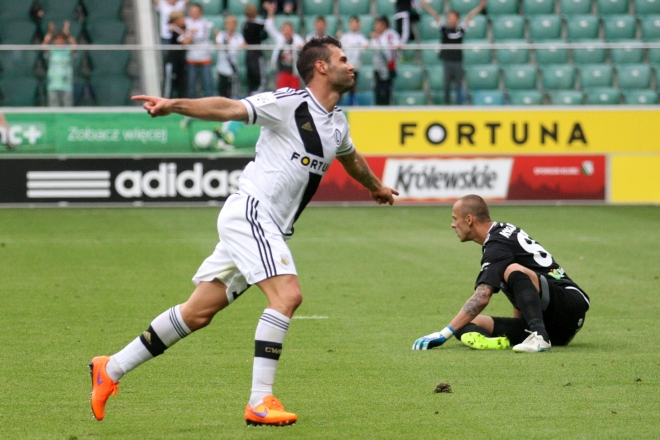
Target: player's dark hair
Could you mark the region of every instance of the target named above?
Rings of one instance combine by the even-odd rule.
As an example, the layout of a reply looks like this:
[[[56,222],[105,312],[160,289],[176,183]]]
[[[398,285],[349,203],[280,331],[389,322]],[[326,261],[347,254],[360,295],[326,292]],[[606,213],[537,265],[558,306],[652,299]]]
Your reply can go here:
[[[489,209],[485,201],[480,196],[476,195],[468,195],[459,199],[461,202],[461,212],[463,216],[470,214],[474,216],[481,222],[486,222],[491,220],[490,218]]]
[[[314,38],[307,42],[299,52],[296,66],[300,76],[307,85],[313,77],[314,70],[314,66],[317,60],[323,61],[329,64],[330,62],[331,52],[328,46],[335,46],[341,49],[342,45],[338,40],[330,36],[322,36],[324,37]]]
[[[320,21],[327,22],[325,17],[321,15],[320,15],[316,17],[315,21]]]

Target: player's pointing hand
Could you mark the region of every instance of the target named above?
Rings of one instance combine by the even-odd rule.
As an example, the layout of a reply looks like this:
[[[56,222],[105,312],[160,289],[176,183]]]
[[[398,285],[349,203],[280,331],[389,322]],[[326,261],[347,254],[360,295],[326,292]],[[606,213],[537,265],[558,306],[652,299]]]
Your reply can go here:
[[[172,113],[170,106],[170,100],[164,98],[152,96],[142,95],[132,96],[132,101],[144,101],[143,108],[153,117],[162,116],[166,116]]]
[[[382,186],[376,191],[371,191],[371,198],[379,204],[386,204],[393,205],[394,201],[393,195],[399,195],[398,191],[392,188],[386,186]]]

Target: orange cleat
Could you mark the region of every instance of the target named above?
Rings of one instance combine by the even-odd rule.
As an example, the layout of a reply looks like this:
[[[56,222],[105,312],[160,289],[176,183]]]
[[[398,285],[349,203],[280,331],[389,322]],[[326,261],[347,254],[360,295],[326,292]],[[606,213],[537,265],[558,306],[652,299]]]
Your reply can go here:
[[[106,356],[94,357],[89,365],[92,378],[92,390],[90,398],[91,407],[95,418],[99,421],[103,420],[105,413],[105,406],[110,395],[116,396],[119,386],[119,382],[115,383],[106,373],[106,366],[111,357]]]
[[[297,415],[293,413],[285,411],[282,404],[278,399],[271,395],[264,397],[263,403],[252,409],[249,404],[246,406],[244,419],[245,418],[247,425],[261,425],[284,426],[294,424],[297,420]]]

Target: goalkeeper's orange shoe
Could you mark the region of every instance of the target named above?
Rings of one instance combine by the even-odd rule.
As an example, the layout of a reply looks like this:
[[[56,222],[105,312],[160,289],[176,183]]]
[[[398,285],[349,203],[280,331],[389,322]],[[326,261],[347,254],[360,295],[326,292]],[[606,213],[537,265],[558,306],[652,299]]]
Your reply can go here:
[[[280,401],[270,394],[263,399],[263,403],[254,408],[253,408],[248,404],[245,410],[245,420],[248,425],[264,425],[283,426],[293,424],[297,421],[297,415],[286,411]]]
[[[105,413],[105,406],[110,395],[115,396],[119,387],[119,383],[112,380],[108,375],[106,371],[106,366],[111,357],[106,356],[94,357],[89,365],[92,378],[92,390],[90,398],[91,407],[95,418],[99,421],[103,420]]]

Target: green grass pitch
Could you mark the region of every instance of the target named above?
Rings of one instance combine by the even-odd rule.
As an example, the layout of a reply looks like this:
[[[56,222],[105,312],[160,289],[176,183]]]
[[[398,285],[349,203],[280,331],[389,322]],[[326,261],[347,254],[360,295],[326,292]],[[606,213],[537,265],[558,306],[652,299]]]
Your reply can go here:
[[[324,319],[294,319],[287,335],[275,385],[275,393],[300,419],[294,427],[247,427],[242,418],[250,387],[254,329],[267,300],[255,287],[215,318],[214,323],[123,378],[117,398],[110,398],[105,421],[95,422],[88,405],[90,386],[87,364],[94,355],[114,353],[147,328],[151,320],[165,309],[186,299],[193,288],[190,278],[215,245],[217,208],[181,209],[0,209],[0,439],[253,439],[280,438],[313,439],[585,439],[658,438],[660,431],[660,356],[658,352],[660,207],[562,206],[491,206],[493,219],[518,224],[545,246],[593,299],[583,329],[570,345],[540,355],[471,351],[454,339],[438,349],[418,353],[410,350],[415,338],[443,328],[473,292],[473,283],[479,269],[480,245],[459,242],[450,226],[450,207],[309,208],[297,224],[295,237],[289,242],[300,276],[304,301],[296,316]],[[512,311],[504,296],[496,295],[485,312],[507,316]],[[450,382],[453,394],[437,394],[432,391],[439,382]]]

